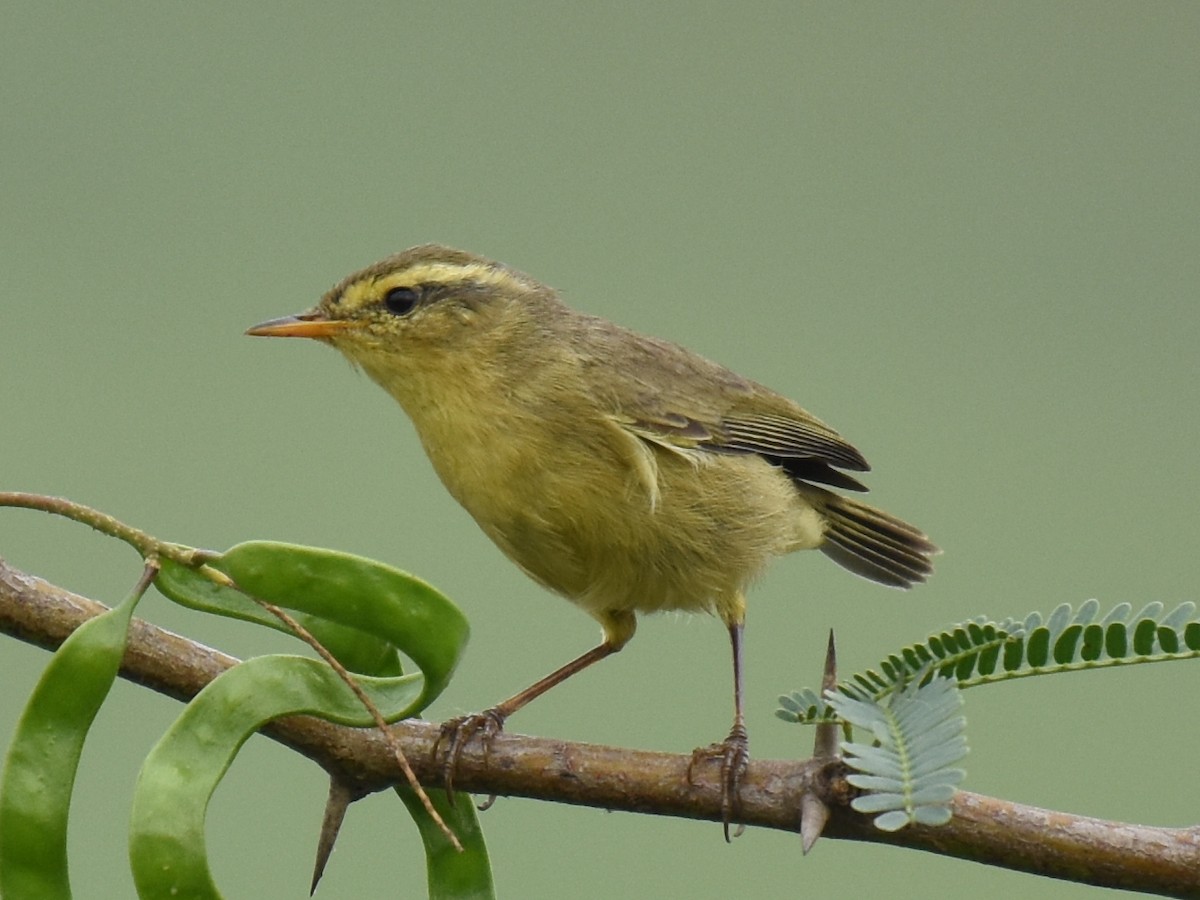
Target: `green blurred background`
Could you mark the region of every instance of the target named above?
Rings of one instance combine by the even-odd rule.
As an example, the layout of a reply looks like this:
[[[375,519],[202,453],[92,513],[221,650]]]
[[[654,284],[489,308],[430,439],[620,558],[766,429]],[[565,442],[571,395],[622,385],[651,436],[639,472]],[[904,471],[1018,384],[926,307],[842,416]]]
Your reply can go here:
[[[343,274],[407,245],[436,239],[504,260],[562,289],[573,305],[690,346],[788,394],[843,431],[874,463],[872,500],[924,527],[946,550],[931,584],[904,596],[850,577],[815,553],[781,560],[751,595],[748,628],[749,727],[756,756],[807,755],[812,734],[773,718],[776,694],[816,682],[827,629],[836,628],[846,671],[951,621],[1080,603],[1198,599],[1195,539],[1200,253],[1200,5],[1179,2],[486,4],[148,2],[54,5],[10,1],[0,31],[0,488],[66,494],[166,538],[218,549],[250,537],[312,543],[369,555],[419,573],[461,603],[474,627],[468,659],[432,712],[438,718],[490,705],[595,642],[594,623],[523,578],[444,492],[394,402],[324,347],[243,338],[249,324],[305,308]],[[717,826],[504,799],[483,817],[504,897],[965,896],[1079,897],[1089,890],[908,851],[825,841],[803,860],[795,835],[752,831],[727,848]],[[1179,664],[1030,681],[969,693],[968,788],[1050,808],[1170,826],[1197,821],[1195,669]],[[647,619],[627,651],[519,714],[512,731],[682,752],[725,735],[730,714],[726,633],[714,620],[668,615]],[[209,832],[218,881],[230,897],[304,897],[326,785],[318,769],[266,740],[251,740],[213,803]],[[178,706],[124,683],[101,715],[86,755],[74,814],[72,872],[80,898],[131,896],[122,833],[138,762]],[[0,509],[0,556],[57,583],[113,603],[140,571],[128,550],[71,523]],[[353,808],[319,897],[421,896],[424,874],[416,836],[398,802],[375,796]],[[278,637],[149,602],[143,615],[239,655],[293,647]],[[4,743],[47,654],[0,638],[0,738]]]

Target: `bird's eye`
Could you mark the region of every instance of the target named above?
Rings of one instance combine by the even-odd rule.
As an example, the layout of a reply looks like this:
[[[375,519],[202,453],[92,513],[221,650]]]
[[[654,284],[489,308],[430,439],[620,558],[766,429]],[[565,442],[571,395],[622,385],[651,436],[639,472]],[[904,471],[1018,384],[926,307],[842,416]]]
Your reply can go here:
[[[395,287],[388,290],[384,297],[384,305],[392,313],[398,316],[403,316],[411,313],[416,306],[420,298],[420,294],[417,289],[410,287]]]

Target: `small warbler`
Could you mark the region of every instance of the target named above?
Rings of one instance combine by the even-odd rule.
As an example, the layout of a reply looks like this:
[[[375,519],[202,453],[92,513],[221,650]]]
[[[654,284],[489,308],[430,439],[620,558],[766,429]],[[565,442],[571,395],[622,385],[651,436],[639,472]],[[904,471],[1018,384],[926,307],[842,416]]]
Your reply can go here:
[[[675,344],[642,335],[568,307],[551,288],[498,262],[446,247],[427,244],[402,251],[343,279],[309,312],[261,323],[247,334],[313,338],[335,347],[396,399],[408,414],[442,483],[501,550],[535,581],[575,603],[602,624],[602,643],[486,712],[453,720],[445,725],[447,785],[464,744],[477,734],[487,744],[511,714],[566,678],[624,647],[636,630],[636,614],[664,610],[706,611],[720,617],[732,636],[735,722],[726,740],[698,752],[719,758],[726,839],[749,749],[742,708],[742,639],[746,587],[774,557],[797,550],[816,549],[858,576],[903,589],[928,578],[936,548],[920,530],[889,514],[829,490],[864,491],[852,473],[869,470],[864,457],[838,433],[787,398]]]

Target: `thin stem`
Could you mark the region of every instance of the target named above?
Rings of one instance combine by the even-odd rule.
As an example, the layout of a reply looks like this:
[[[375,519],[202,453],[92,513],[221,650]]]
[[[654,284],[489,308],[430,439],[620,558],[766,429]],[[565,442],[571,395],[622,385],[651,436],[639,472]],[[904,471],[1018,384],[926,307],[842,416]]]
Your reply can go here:
[[[6,506],[36,510],[61,516],[89,526],[95,530],[131,545],[145,558],[157,556],[167,558],[189,567],[194,567],[210,555],[203,551],[162,541],[140,530],[121,522],[112,516],[82,504],[59,497],[23,492],[0,492],[0,506]]]
[[[143,570],[141,575],[136,583],[132,593],[139,598],[146,593],[146,592],[153,583],[161,568],[159,560],[157,555],[150,555],[145,558]]]

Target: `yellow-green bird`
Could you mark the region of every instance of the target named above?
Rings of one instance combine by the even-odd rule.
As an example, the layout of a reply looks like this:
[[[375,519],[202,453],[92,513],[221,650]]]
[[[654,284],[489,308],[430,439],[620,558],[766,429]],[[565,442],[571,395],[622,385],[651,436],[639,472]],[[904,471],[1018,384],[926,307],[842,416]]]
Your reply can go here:
[[[485,712],[448,723],[447,781],[465,742],[477,734],[487,742],[510,715],[571,675],[624,647],[636,631],[636,614],[664,610],[704,611],[718,616],[728,628],[733,646],[735,716],[730,736],[707,750],[721,760],[725,836],[749,753],[742,709],[742,637],[747,587],[773,558],[796,550],[816,549],[852,572],[885,585],[906,589],[928,578],[936,548],[919,528],[829,489],[866,490],[851,474],[869,469],[864,457],[838,433],[790,400],[681,346],[646,336],[568,307],[551,288],[501,263],[434,244],[397,253],[342,280],[309,312],[261,323],[248,334],[312,338],[333,345],[397,400],[412,422],[443,484],[501,550],[535,581],[573,602],[601,623],[603,642],[528,688]]]

